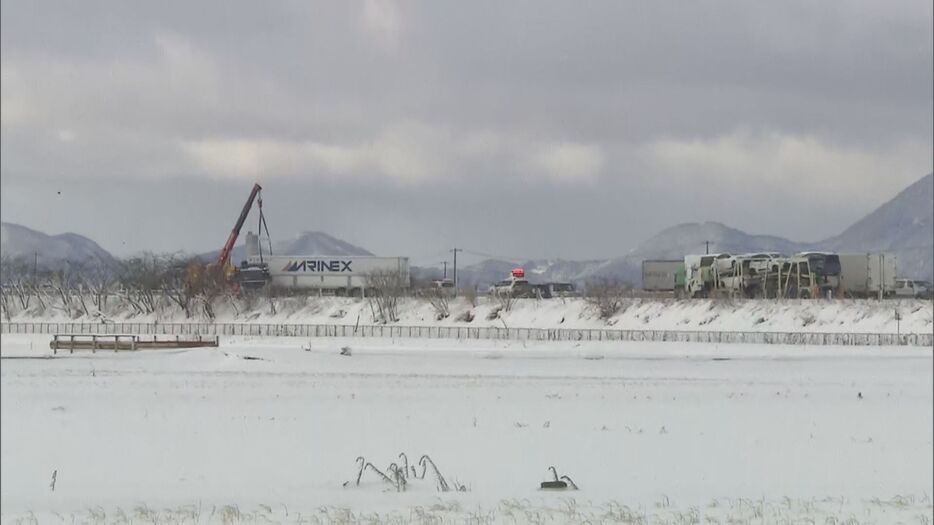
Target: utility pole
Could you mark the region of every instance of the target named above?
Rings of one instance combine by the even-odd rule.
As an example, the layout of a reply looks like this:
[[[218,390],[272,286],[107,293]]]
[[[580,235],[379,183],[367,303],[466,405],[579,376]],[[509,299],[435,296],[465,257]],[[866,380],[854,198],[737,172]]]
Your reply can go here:
[[[705,253],[707,254],[711,253],[709,251],[709,246],[710,242],[709,240],[705,240]]]
[[[457,253],[464,250],[455,247],[450,251],[454,253],[453,258],[453,280],[455,297],[457,293]]]
[[[447,261],[442,261],[443,267],[443,279],[446,279],[447,271]]]
[[[38,268],[38,251],[36,251],[34,255],[35,256],[34,261],[34,280],[38,279],[37,278]]]
[[[896,345],[901,344],[900,341],[900,323],[901,317],[899,312],[897,308],[896,308],[894,313],[895,313],[896,326],[897,330],[897,334]]]

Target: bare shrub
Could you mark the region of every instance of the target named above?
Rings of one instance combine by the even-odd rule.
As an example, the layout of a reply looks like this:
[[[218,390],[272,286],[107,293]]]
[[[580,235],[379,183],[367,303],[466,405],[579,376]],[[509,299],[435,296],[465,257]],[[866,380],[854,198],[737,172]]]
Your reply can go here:
[[[280,300],[284,297],[288,297],[288,291],[281,288],[267,285],[260,290],[259,292],[262,296],[268,308],[268,314],[274,316],[278,314],[279,310]],[[246,296],[253,295],[252,292],[241,290],[241,296]]]
[[[623,305],[623,301],[630,287],[624,283],[609,279],[604,279],[588,283],[584,295],[586,303],[597,313],[600,319],[607,320],[617,314]]]
[[[799,315],[799,319],[801,320],[803,328],[816,323],[817,319],[813,313],[809,312],[805,312]]]
[[[500,290],[494,290],[490,292],[489,300],[498,306],[497,312],[509,312],[514,303],[516,298],[510,291]]]
[[[497,319],[501,310],[501,307],[497,306],[493,307],[487,315],[485,319],[489,321]]]
[[[200,305],[202,315],[206,318],[212,321],[216,319],[215,306],[220,299],[225,297],[225,291],[227,297],[230,297],[230,301],[239,314],[236,303],[237,298],[232,296],[229,289],[223,289],[216,287],[211,287],[206,289],[201,290],[197,297],[198,304]]]
[[[117,283],[117,276],[116,269],[100,265],[96,265],[88,269],[85,275],[84,282],[91,299],[91,301],[98,315],[102,315],[106,310],[109,297],[114,293],[114,289]]]
[[[477,290],[473,287],[469,287],[462,290],[462,294],[465,299],[472,307],[476,307],[478,304],[478,297]]]
[[[190,270],[192,264],[199,264],[195,260],[185,260],[172,256],[167,256],[162,263],[162,289],[171,302],[178,306],[184,313],[186,318],[191,318],[197,298],[202,291],[210,286],[206,281],[192,279]]]
[[[47,301],[51,308],[60,310],[72,318],[89,315],[89,311],[85,297],[82,274],[84,265],[70,262],[66,262],[65,266],[57,271],[45,272],[37,290],[41,290],[47,294],[49,300]]]
[[[32,301],[31,287],[34,278],[33,271],[24,261],[5,256],[0,261],[0,307],[3,311],[4,318],[8,321],[16,314],[29,308]]]
[[[408,283],[408,279],[399,271],[375,271],[366,275],[366,294],[377,321],[385,324],[398,321],[398,308],[405,294]]]
[[[136,314],[151,314],[156,312],[159,307],[163,292],[162,288],[166,265],[164,257],[149,252],[125,261],[119,273],[120,294],[123,300],[133,308]]]
[[[435,313],[436,320],[447,319],[450,315],[450,302],[452,293],[446,289],[436,286],[431,286],[419,290],[418,295],[429,303],[432,307]]]
[[[515,297],[511,294],[498,294],[497,297],[499,303],[502,308],[502,311],[509,312],[514,304],[515,302]]]
[[[3,318],[7,321],[11,321],[13,313],[13,300],[6,286],[2,286],[0,289],[0,311],[2,311]]]

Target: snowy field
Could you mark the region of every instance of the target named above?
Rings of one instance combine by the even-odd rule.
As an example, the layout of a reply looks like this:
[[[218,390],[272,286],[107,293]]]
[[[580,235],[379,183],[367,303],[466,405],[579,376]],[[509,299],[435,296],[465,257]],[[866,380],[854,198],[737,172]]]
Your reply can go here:
[[[486,341],[222,339],[220,349],[79,353],[48,358],[48,336],[2,336],[0,478],[0,510],[3,522],[233,522],[242,521],[348,523],[627,522],[633,523],[786,522],[932,523],[932,352],[930,348],[847,348],[645,343],[529,344]],[[404,451],[411,466],[428,453],[451,488],[462,484],[466,491],[441,492],[430,468],[423,480],[418,466],[402,493],[368,470],[357,487],[358,455],[387,473],[390,462],[402,464]],[[552,465],[579,485],[579,491],[540,491]]]

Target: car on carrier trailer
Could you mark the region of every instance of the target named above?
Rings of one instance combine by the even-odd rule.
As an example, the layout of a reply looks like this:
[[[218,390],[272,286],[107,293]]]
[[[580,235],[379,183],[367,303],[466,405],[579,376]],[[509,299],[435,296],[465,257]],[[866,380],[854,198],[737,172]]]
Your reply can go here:
[[[896,279],[895,284],[894,293],[895,297],[902,298],[912,298],[929,299],[934,298],[934,286],[931,282],[919,280],[905,279]]]

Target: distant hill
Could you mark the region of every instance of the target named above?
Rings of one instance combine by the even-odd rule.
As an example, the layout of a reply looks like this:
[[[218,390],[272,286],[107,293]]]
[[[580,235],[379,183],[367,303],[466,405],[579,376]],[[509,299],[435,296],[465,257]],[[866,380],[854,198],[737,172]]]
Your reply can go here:
[[[817,243],[802,243],[775,236],[750,234],[717,222],[685,223],[666,229],[640,244],[624,256],[604,260],[586,261],[548,260],[504,261],[484,261],[459,270],[459,281],[465,285],[485,286],[507,277],[509,269],[515,265],[524,267],[530,279],[536,282],[570,281],[579,284],[598,278],[609,278],[637,284],[641,281],[641,261],[649,259],[679,259],[688,254],[704,253],[706,240],[710,242],[710,252],[744,253],[770,251],[789,254],[812,249],[842,252],[886,251],[897,255],[899,276],[931,279],[934,275],[934,174],[929,174],[907,188],[891,200],[852,225],[839,235]]]
[[[924,177],[901,192],[892,199],[839,234],[818,244],[830,250],[841,252],[883,251],[896,253],[899,276],[931,279],[934,275],[934,172]]]
[[[667,229],[645,241],[625,257],[640,260],[654,258],[682,258],[685,254],[704,253],[706,247],[705,242],[709,241],[709,252],[744,253],[766,251],[775,251],[785,253],[797,252],[805,245],[776,236],[750,234],[716,222],[706,222],[704,223],[685,223]]]
[[[38,266],[40,270],[60,270],[68,266],[101,265],[111,267],[116,265],[116,259],[91,239],[74,233],[65,233],[52,236],[17,224],[2,222],[0,226],[0,256],[5,260],[14,260],[32,267],[36,262],[38,253]]]
[[[370,256],[374,255],[367,250],[343,241],[323,232],[313,231],[305,231],[288,240],[278,241],[273,244],[273,253],[277,255],[342,256],[350,255],[355,256]],[[237,264],[246,258],[244,245],[245,233],[240,236],[237,244],[231,254],[231,261]],[[214,261],[219,257],[220,249],[197,255],[201,259],[207,261]]]
[[[279,243],[275,247],[278,254],[289,255],[340,255],[373,256],[373,253],[365,249],[351,244],[322,232],[314,231],[307,231],[297,235],[293,239]]]
[[[481,286],[488,286],[493,282],[503,279],[520,263],[496,259],[488,259],[476,264],[459,266],[457,270],[458,285],[466,287]],[[424,281],[443,277],[442,270],[435,267],[429,268],[412,267],[410,270],[413,277],[418,281]],[[453,278],[453,266],[449,264],[447,278]]]
[[[636,284],[640,283],[642,261],[648,259],[678,259],[687,254],[703,252],[709,240],[711,253],[721,252],[740,253],[775,251],[788,254],[808,249],[830,250],[840,252],[886,251],[897,254],[899,276],[931,279],[934,275],[934,174],[928,174],[838,235],[817,243],[801,243],[775,236],[750,234],[716,222],[680,224],[663,230],[624,255],[610,259],[578,261],[560,259],[506,260],[491,259],[457,268],[460,285],[484,287],[507,277],[513,267],[522,266],[532,282],[573,282],[579,284],[598,278],[611,278]],[[115,259],[91,239],[72,233],[50,236],[17,224],[2,223],[0,251],[4,259],[15,259],[32,263],[35,252],[39,254],[42,268],[59,269],[66,265],[88,262],[116,263]],[[372,256],[371,252],[322,232],[308,231],[274,244],[274,254],[299,255]],[[412,274],[419,279],[437,278],[442,276],[439,269],[412,267]],[[231,255],[235,265],[245,258],[242,237]],[[219,250],[197,255],[205,261],[216,260]]]
[[[744,253],[762,251],[774,251],[789,253],[802,250],[805,245],[779,237],[763,235],[752,235],[715,222],[681,224],[667,229],[645,241],[624,256],[604,260],[574,261],[555,259],[504,262],[500,261],[485,261],[459,270],[459,282],[468,285],[486,286],[495,281],[506,278],[510,269],[518,265],[524,268],[529,279],[534,282],[572,282],[580,285],[591,280],[604,278],[625,281],[635,284],[640,283],[642,261],[648,259],[678,259],[689,253],[703,253],[706,248],[703,241],[710,241],[710,252]]]

